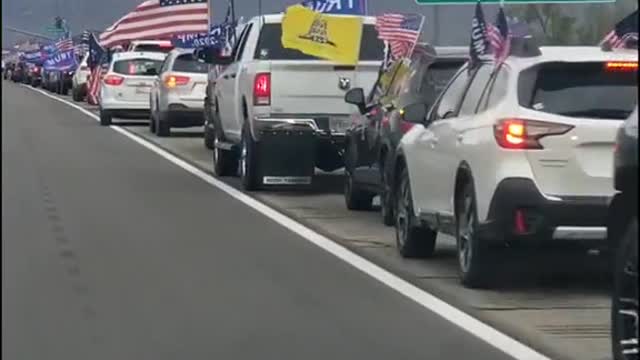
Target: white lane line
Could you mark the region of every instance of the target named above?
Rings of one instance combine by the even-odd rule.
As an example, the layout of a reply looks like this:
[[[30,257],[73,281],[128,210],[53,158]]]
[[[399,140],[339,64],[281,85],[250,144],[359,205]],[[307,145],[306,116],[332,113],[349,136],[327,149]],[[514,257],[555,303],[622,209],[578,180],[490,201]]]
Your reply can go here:
[[[309,228],[221,181],[154,144],[138,136],[119,126],[112,125],[111,128],[139,144],[224,192],[279,224],[377,280],[459,327],[503,352],[517,359],[526,360],[551,360],[548,357],[441,300],[429,293],[406,281]],[[37,89],[26,86],[31,89],[70,106],[83,112],[95,120],[99,121],[99,116],[75,104]]]

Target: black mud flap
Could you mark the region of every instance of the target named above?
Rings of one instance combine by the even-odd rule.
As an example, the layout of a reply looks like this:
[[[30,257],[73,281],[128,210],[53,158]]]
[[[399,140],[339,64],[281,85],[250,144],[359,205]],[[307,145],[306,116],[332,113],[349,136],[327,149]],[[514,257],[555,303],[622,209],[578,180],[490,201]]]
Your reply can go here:
[[[257,150],[260,159],[258,172],[261,176],[262,184],[267,187],[305,187],[311,185],[314,173],[317,137],[312,129],[300,128],[302,129],[272,129],[261,132],[260,139],[257,143]]]

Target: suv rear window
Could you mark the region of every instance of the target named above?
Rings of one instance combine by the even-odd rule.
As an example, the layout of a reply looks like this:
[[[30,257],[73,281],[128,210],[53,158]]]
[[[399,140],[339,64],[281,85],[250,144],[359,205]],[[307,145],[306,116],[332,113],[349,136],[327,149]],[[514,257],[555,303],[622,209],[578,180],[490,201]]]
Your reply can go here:
[[[263,25],[255,52],[254,58],[262,60],[320,60],[316,57],[307,55],[297,50],[283,48],[281,43],[282,29],[280,23],[273,23]],[[378,39],[377,33],[373,25],[363,25],[360,55],[360,60],[369,61],[375,61],[382,60],[383,56],[384,48],[382,41]]]
[[[173,71],[179,72],[198,73],[208,73],[208,68],[207,64],[202,61],[192,54],[185,54],[177,57],[174,62],[173,67]]]
[[[133,59],[116,61],[113,66],[113,72],[126,75],[147,75],[148,70],[154,68],[158,74],[163,61],[148,59],[139,58],[141,59]]]
[[[169,45],[147,44],[139,44],[141,45],[136,45],[133,51],[140,52],[151,52],[168,53],[174,49],[174,47]]]
[[[629,71],[611,71],[606,69],[605,62],[572,63],[558,62],[542,64],[526,70],[521,73],[518,82],[518,92],[519,102],[521,106],[538,111],[572,117],[581,117],[605,119],[626,119],[634,109],[637,103],[637,70]]]

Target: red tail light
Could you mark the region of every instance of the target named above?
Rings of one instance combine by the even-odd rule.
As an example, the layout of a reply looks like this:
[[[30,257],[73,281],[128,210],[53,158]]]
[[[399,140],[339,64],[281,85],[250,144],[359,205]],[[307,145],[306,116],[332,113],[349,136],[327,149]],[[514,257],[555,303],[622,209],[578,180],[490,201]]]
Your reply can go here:
[[[186,85],[190,82],[190,78],[186,76],[172,75],[170,74],[164,78],[164,83],[167,88],[174,88],[177,86],[182,86]]]
[[[638,63],[636,62],[631,62],[620,61],[616,62],[607,62],[605,65],[605,70],[610,71],[630,72],[639,70],[638,69]]]
[[[106,75],[103,80],[105,84],[113,86],[117,86],[121,85],[124,80],[124,78],[120,76],[114,75]]]
[[[254,99],[254,105],[270,105],[271,93],[271,82],[270,73],[258,73],[255,78],[254,83],[254,91],[253,95]]]
[[[499,146],[509,149],[543,149],[543,147],[539,142],[540,139],[546,136],[565,134],[574,127],[570,125],[532,120],[516,119],[500,119],[494,126],[494,135]]]

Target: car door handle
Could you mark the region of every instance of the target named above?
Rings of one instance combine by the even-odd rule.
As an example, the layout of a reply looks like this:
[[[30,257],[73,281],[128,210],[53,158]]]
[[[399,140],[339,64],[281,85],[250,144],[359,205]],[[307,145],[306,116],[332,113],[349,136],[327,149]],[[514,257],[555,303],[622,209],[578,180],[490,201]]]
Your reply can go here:
[[[238,74],[234,73],[229,75],[232,79],[236,78],[236,75]]]

